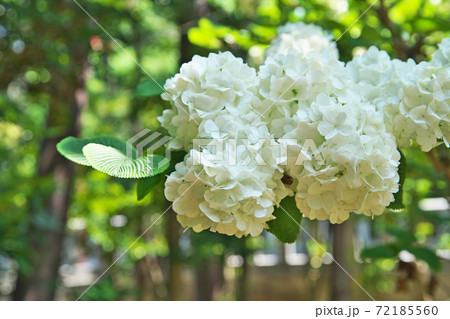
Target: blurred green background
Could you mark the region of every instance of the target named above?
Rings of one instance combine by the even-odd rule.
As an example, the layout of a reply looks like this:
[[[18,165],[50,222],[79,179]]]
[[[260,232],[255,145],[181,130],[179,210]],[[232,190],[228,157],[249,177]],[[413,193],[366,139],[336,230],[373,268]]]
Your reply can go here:
[[[90,137],[107,133],[126,140],[143,129],[160,130],[156,117],[169,105],[158,97],[144,98],[135,94],[138,84],[149,79],[147,73],[161,82],[174,75],[182,63],[189,61],[193,55],[229,50],[256,68],[262,61],[264,50],[276,34],[276,27],[287,22],[301,21],[317,24],[333,34],[344,62],[373,44],[400,59],[413,58],[417,61],[427,60],[450,30],[450,0],[378,0],[355,25],[351,24],[372,4],[373,0],[194,0],[104,0],[78,1],[90,17],[72,0],[0,0],[0,300],[75,300],[82,294],[82,300],[370,300],[369,296],[324,253],[326,249],[376,300],[450,300],[450,191],[450,153],[443,145],[427,154],[414,147],[405,150],[408,166],[404,198],[406,209],[400,212],[388,212],[373,220],[356,214],[347,222],[339,226],[304,219],[303,225],[314,240],[303,231],[295,244],[282,245],[268,232],[257,238],[239,239],[207,232],[182,231],[172,210],[159,218],[170,204],[164,199],[162,183],[143,201],[136,201],[136,181],[115,179],[86,167],[75,166],[56,153],[55,144],[66,136]],[[139,237],[153,223],[151,229]],[[107,268],[123,254],[112,267]]]

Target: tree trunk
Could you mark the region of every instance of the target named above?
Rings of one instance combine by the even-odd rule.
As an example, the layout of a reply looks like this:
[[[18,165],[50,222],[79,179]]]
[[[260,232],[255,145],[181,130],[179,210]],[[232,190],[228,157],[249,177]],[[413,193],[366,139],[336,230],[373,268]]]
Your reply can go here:
[[[248,250],[247,249],[243,243],[243,248],[245,252],[242,256],[243,258],[243,262],[240,275],[237,277],[236,294],[236,300],[239,301],[246,301],[248,297],[247,290],[247,277],[249,273],[249,265],[247,260],[249,255],[246,250]]]
[[[67,136],[77,136],[80,129],[79,117],[82,110],[87,103],[87,94],[84,87],[85,81],[84,76],[85,66],[80,74],[75,74],[71,77],[57,72],[53,73],[52,99],[50,105],[47,122],[49,128],[59,128],[62,135],[55,137],[49,137],[43,140],[39,160],[36,179],[42,179],[50,177],[53,181],[56,188],[49,194],[38,193],[36,200],[40,203],[39,207],[33,207],[30,218],[32,222],[28,234],[32,253],[31,258],[32,272],[25,277],[21,275],[17,283],[13,298],[15,300],[50,300],[54,299],[64,237],[68,209],[74,174],[74,164],[60,155],[56,149],[56,144],[63,138]],[[85,61],[84,54],[74,59],[78,66],[83,66]],[[70,98],[72,102],[65,102]]]
[[[182,269],[179,260],[179,238],[180,226],[176,218],[176,214],[171,208],[168,213],[168,218],[167,235],[169,252],[169,264],[168,287],[168,292],[170,300],[183,300],[183,284]]]
[[[211,270],[211,260],[206,259],[199,264],[196,269],[196,299],[199,301],[209,301],[213,300],[212,295],[213,297],[213,280]]]
[[[336,261],[332,263],[331,272],[331,300],[336,301],[342,301],[351,300],[351,285],[352,279],[342,269],[342,268],[350,274],[351,274],[350,269],[351,264],[350,261],[353,249],[352,240],[352,229],[351,225],[348,221],[341,224],[332,224],[333,234],[333,257]]]

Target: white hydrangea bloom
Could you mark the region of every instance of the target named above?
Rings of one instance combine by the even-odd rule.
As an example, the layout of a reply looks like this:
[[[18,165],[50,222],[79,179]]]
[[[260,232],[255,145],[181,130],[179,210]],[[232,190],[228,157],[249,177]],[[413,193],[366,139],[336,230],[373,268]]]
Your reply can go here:
[[[239,141],[249,139],[245,144],[237,141],[235,145],[228,143],[223,144],[223,157],[218,159],[216,151],[208,146],[201,151],[191,150],[185,161],[176,165],[176,169],[168,178],[165,185],[165,194],[167,199],[173,202],[173,208],[177,215],[177,219],[183,227],[190,227],[197,232],[207,229],[212,231],[239,237],[247,235],[258,236],[266,226],[266,222],[274,218],[272,214],[275,206],[289,193],[281,181],[283,175],[278,166],[280,158],[275,155],[274,147],[276,143],[266,134],[267,139],[255,138],[259,134],[253,128],[247,127],[238,132]],[[236,158],[235,164],[231,158]]]
[[[180,72],[172,78],[167,80],[164,86],[167,93],[162,93],[162,98],[171,102],[173,108],[164,111],[162,116],[158,118],[164,128],[168,130],[172,138],[169,145],[173,149],[182,149],[189,151],[192,147],[192,141],[198,134],[198,126],[207,120],[215,120],[217,116],[227,115],[246,120],[244,114],[249,114],[249,122],[252,118],[251,105],[258,102],[255,96],[257,89],[258,81],[255,70],[244,63],[242,59],[235,57],[229,52],[216,54],[212,53],[207,57],[194,56],[191,62],[185,64],[181,67]]]
[[[332,36],[324,32],[319,26],[311,24],[306,24],[302,22],[296,23],[289,23],[278,28],[278,35],[272,42],[270,47],[265,52],[266,57],[274,56],[278,54],[287,54],[290,49],[294,49],[300,52],[304,55],[306,55],[311,52],[320,52],[330,57],[338,58],[338,51],[336,45],[332,41]]]
[[[382,116],[372,104],[361,102],[358,96],[348,99],[344,103],[335,97],[319,94],[316,99],[310,106],[299,110],[295,118],[298,123],[296,129],[285,135],[285,139],[297,139],[298,143],[296,157],[301,147],[305,151],[307,142],[312,140],[319,153],[314,155],[312,149],[306,150],[309,155],[303,157],[303,161],[296,163],[291,160],[285,168],[288,174],[296,179],[296,201],[301,212],[311,219],[329,220],[333,223],[340,223],[348,219],[350,213],[357,211],[369,216],[380,215],[393,199],[393,193],[397,192],[399,177],[397,172],[400,156],[393,136],[386,132]]]
[[[450,38],[446,38],[442,40],[442,42],[438,45],[439,49],[432,55],[432,59],[431,62],[434,66],[438,67],[442,67],[449,68],[450,66]]]
[[[268,57],[263,65],[261,66],[258,74],[260,83],[259,88],[259,92],[263,102],[254,107],[259,113],[263,115],[263,119],[268,122],[269,129],[277,138],[281,137],[296,126],[296,121],[294,117],[298,110],[311,104],[319,94],[338,94],[343,98],[350,95],[351,91],[348,84],[350,77],[343,63],[333,58],[322,58],[316,53],[311,53],[306,56],[299,52],[294,50],[290,50],[287,55],[276,55],[272,57]]]
[[[398,91],[406,84],[414,83],[415,79],[414,71],[416,67],[416,63],[410,58],[406,63],[397,59],[391,60],[387,52],[378,49],[372,45],[362,56],[355,56],[352,61],[348,62],[346,66],[349,71],[353,81],[356,83],[356,91],[368,100],[375,104],[379,110],[384,110],[385,106],[391,104],[399,103]]]
[[[405,62],[396,59],[392,60],[386,52],[372,47],[361,56],[357,56],[347,64],[347,68],[351,74],[357,90],[367,100],[376,105],[378,110],[384,113],[384,121],[388,131],[395,135],[398,146],[402,147],[409,146],[411,140],[415,140],[424,151],[428,151],[433,147],[439,144],[439,139],[443,139],[448,145],[448,71],[441,67],[435,67],[436,63],[431,64],[424,62],[418,65],[411,59]],[[439,47],[441,53],[437,53],[432,57],[437,57],[442,64],[445,50],[445,43]]]
[[[395,118],[394,129],[394,133],[397,137],[399,146],[409,146],[409,139],[416,140],[422,150],[426,152],[438,145],[443,141],[447,147],[449,147],[450,137],[450,68],[435,67],[429,63],[421,63],[417,73],[417,83],[406,86],[400,90],[400,98],[399,115]]]
[[[400,157],[397,146],[408,146],[411,140],[415,140],[425,152],[443,141],[449,147],[450,137],[450,38],[443,41],[429,63],[425,62],[418,65],[413,61],[391,60],[387,53],[372,47],[345,65],[337,59],[337,48],[333,45],[325,55],[332,39],[318,27],[301,23],[280,27],[278,36],[266,52],[267,58],[258,73],[230,53],[210,54],[207,58],[195,56],[192,61],[182,66],[180,73],[166,82],[163,98],[171,101],[173,108],[165,111],[159,120],[172,136],[170,148],[183,149],[189,153],[168,178],[165,185],[165,196],[172,202],[180,224],[196,231],[209,230],[235,236],[259,235],[273,217],[273,210],[285,196],[294,195],[300,211],[311,219],[330,220],[333,224],[347,220],[352,212],[359,212],[369,216],[380,215],[393,200],[398,188],[398,168]],[[200,148],[195,139],[204,139]]]

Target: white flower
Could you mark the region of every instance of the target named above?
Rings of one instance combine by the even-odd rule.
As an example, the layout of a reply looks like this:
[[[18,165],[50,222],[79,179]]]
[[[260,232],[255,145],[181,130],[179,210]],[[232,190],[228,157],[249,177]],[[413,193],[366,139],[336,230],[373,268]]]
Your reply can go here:
[[[406,86],[400,90],[400,99],[399,114],[395,119],[395,124],[394,133],[399,136],[398,140],[399,146],[409,146],[409,139],[416,140],[423,151],[428,151],[439,144],[442,140],[449,148],[450,136],[450,68],[444,68],[436,67],[428,63],[421,63],[421,68],[418,70],[417,83]]]
[[[213,148],[206,147],[202,151],[192,150],[183,163],[176,164],[176,169],[168,178],[165,185],[165,194],[167,199],[174,202],[173,209],[177,214],[177,218],[183,227],[192,227],[194,231],[200,231],[208,229],[212,231],[240,237],[248,235],[257,236],[267,227],[266,222],[274,218],[272,214],[274,207],[286,196],[290,193],[281,182],[283,175],[278,167],[279,159],[275,158],[269,138],[261,144],[254,144],[250,141],[245,145],[239,142],[235,145],[225,143],[222,158],[206,158],[213,155]],[[230,163],[231,154],[236,154],[236,163]],[[264,165],[259,164],[255,154],[259,154],[259,160],[264,162]],[[249,137],[246,132],[240,132],[243,137]]]
[[[330,34],[326,34],[320,27],[312,24],[306,24],[302,22],[296,23],[289,23],[278,28],[278,35],[272,42],[270,47],[265,51],[266,57],[282,54],[284,55],[288,53],[289,49],[294,49],[306,56],[309,52],[319,52],[323,54],[334,58],[338,58],[338,52],[336,46],[332,41],[332,37]]]
[[[399,103],[398,92],[405,84],[414,83],[415,79],[414,71],[416,67],[416,63],[411,59],[405,62],[395,59],[392,61],[386,51],[380,50],[372,46],[361,56],[355,56],[352,61],[348,62],[346,66],[350,73],[354,82],[356,83],[355,90],[365,98],[375,104],[379,110],[383,110],[386,105]]]
[[[213,120],[220,115],[228,115],[239,118],[242,114],[249,113],[251,118],[251,105],[259,101],[254,97],[257,90],[258,81],[255,70],[244,63],[242,59],[234,57],[230,52],[216,54],[212,53],[207,57],[194,56],[191,62],[184,64],[177,75],[166,81],[165,87],[166,93],[162,94],[162,98],[171,102],[173,109],[164,111],[162,116],[158,118],[161,123],[169,132],[172,138],[168,146],[174,149],[182,149],[189,151],[192,147],[192,141],[198,134],[198,126],[207,120]]]
[[[310,107],[298,110],[297,114],[299,121],[297,128],[284,136],[284,138],[296,138],[300,146],[306,145],[308,140],[312,140],[320,153],[309,152],[300,165],[291,160],[285,168],[286,172],[296,180],[296,202],[301,212],[311,219],[329,220],[333,223],[340,223],[348,219],[350,213],[357,211],[369,216],[380,215],[393,199],[393,195],[398,189],[398,182],[399,178],[397,171],[399,156],[393,136],[387,132],[383,122],[383,115],[376,111],[375,106],[365,102],[361,102],[359,97],[347,98],[342,102],[338,98],[320,94]]]
[[[357,55],[346,65],[355,81],[370,84],[375,87],[382,85],[390,80],[392,69],[392,65],[391,60],[387,52],[380,50],[373,46],[372,46],[361,56]]]
[[[387,53],[372,47],[361,57],[356,57],[346,65],[352,76],[356,88],[366,100],[376,105],[377,109],[384,114],[384,120],[387,130],[395,135],[398,146],[402,147],[409,146],[411,140],[415,140],[424,152],[436,146],[442,141],[448,146],[449,140],[449,99],[450,91],[449,70],[439,65],[444,65],[450,41],[444,40],[439,49],[433,56],[433,63],[424,62],[418,65],[411,59],[406,62],[390,59]]]
[[[398,191],[400,154],[396,148],[406,146],[414,139],[425,152],[442,142],[449,146],[450,138],[450,39],[444,39],[430,61],[417,64],[413,61],[391,60],[387,53],[372,47],[345,65],[337,59],[337,49],[319,27],[298,23],[280,27],[279,34],[267,52],[267,58],[257,72],[230,53],[210,54],[207,58],[195,56],[192,61],[182,66],[180,73],[166,82],[163,98],[172,102],[172,109],[166,110],[159,119],[172,137],[170,148],[187,150],[188,154],[183,162],[178,164],[166,181],[165,194],[168,200],[173,201],[173,208],[181,225],[197,231],[208,230],[235,236],[259,235],[273,217],[273,210],[284,197],[294,195],[298,208],[308,218],[340,223],[348,219],[351,213],[357,212],[370,216],[380,215],[394,199],[393,194]]]
[[[323,59],[315,53],[311,53],[306,56],[295,50],[290,50],[287,55],[276,55],[273,57],[268,57],[264,63],[260,68],[258,75],[260,83],[259,87],[262,103],[255,105],[255,109],[262,115],[264,120],[268,123],[270,131],[278,138],[282,136],[296,126],[296,120],[292,118],[297,114],[299,109],[307,108],[317,97],[320,94],[330,95],[331,94],[338,94],[343,97],[348,96],[351,92],[349,83],[350,79],[348,72],[343,63],[334,58]]]
[[[446,38],[442,40],[442,41],[439,45],[438,44],[439,48],[432,56],[432,58],[431,62],[434,66],[439,67],[449,68],[450,66],[450,38]]]
[[[324,136],[326,140],[328,140],[334,137],[338,134],[342,136],[348,136],[353,133],[353,129],[357,124],[356,120],[351,118],[346,111],[341,105],[333,103],[332,99],[327,96],[323,95],[319,95],[317,101],[320,112],[322,116],[322,121],[319,123],[317,128],[319,133]]]

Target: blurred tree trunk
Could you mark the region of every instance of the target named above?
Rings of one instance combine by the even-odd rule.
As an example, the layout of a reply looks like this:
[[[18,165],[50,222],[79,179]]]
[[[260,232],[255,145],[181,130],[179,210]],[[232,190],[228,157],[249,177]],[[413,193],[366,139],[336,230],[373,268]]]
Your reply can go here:
[[[37,201],[41,203],[38,207],[34,207],[30,217],[31,223],[28,235],[32,252],[31,258],[32,272],[26,276],[20,276],[13,296],[14,300],[54,300],[59,268],[70,196],[74,174],[74,164],[60,155],[56,149],[56,144],[63,138],[67,136],[78,136],[80,129],[80,123],[79,119],[82,109],[87,105],[87,93],[85,89],[86,53],[81,47],[74,53],[72,62],[80,72],[75,71],[70,75],[54,70],[50,89],[52,96],[48,113],[47,124],[48,129],[58,130],[58,136],[49,136],[43,140],[41,148],[37,172],[37,178],[41,180],[48,178],[53,180],[55,187],[50,194],[37,193]]]
[[[196,300],[201,301],[209,301],[213,300],[212,295],[213,297],[213,289],[214,287],[212,278],[211,267],[211,260],[206,259],[199,264],[196,269]]]
[[[333,234],[333,258],[336,261],[332,263],[331,272],[331,300],[336,301],[346,301],[351,300],[352,295],[351,292],[351,285],[352,279],[342,269],[342,268],[350,274],[352,274],[350,267],[351,265],[350,259],[352,258],[353,249],[352,238],[352,229],[351,225],[348,221],[341,224],[332,224]]]
[[[197,300],[202,301],[210,301],[215,300],[219,298],[223,291],[224,280],[223,267],[223,260],[218,259],[211,256],[211,258],[206,259],[202,261],[196,270],[196,284]]]
[[[144,301],[154,300],[153,288],[154,286],[150,274],[150,270],[148,267],[147,256],[137,261],[135,266],[136,272],[136,285],[138,288],[139,300]]]
[[[248,248],[246,247],[245,242],[243,239],[241,242],[241,252],[243,260],[243,263],[240,269],[240,273],[237,278],[236,289],[236,300],[239,301],[246,301],[248,297],[247,292],[247,277],[249,273],[249,268],[248,259],[250,256],[250,252]]]
[[[179,245],[180,229],[180,225],[176,219],[176,213],[171,209],[169,209],[168,214],[167,238],[168,242],[169,254],[169,263],[168,292],[170,300],[182,300],[183,292],[183,284],[182,269],[179,258]]]
[[[245,301],[248,299],[247,288],[247,278],[249,271],[249,265],[246,257],[243,258],[243,263],[241,268],[241,272],[238,278],[237,284],[236,299],[238,301]]]

